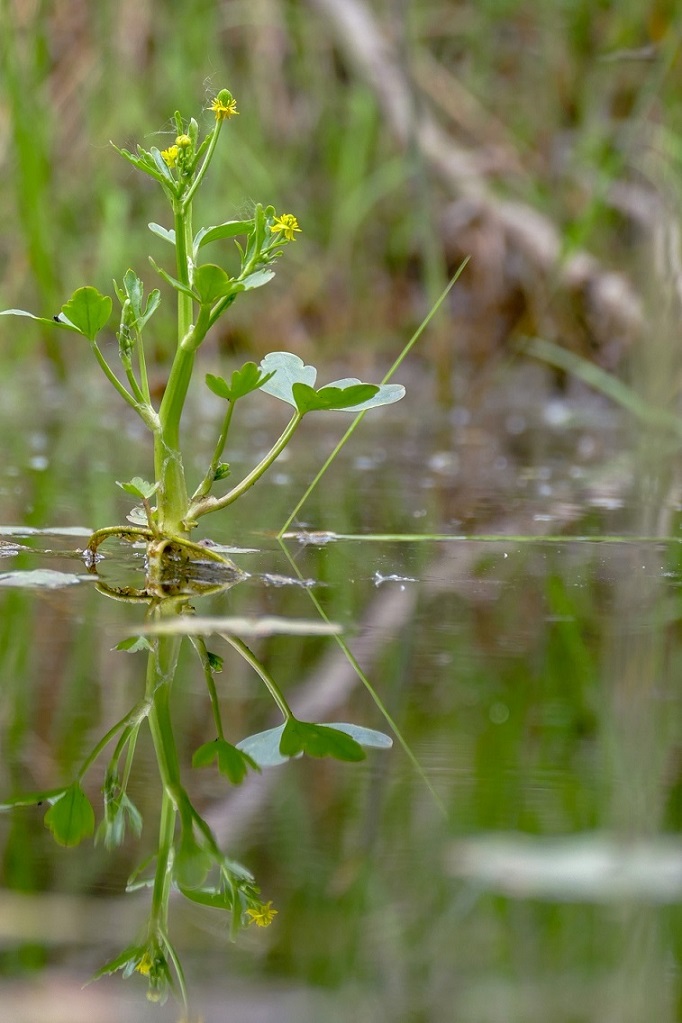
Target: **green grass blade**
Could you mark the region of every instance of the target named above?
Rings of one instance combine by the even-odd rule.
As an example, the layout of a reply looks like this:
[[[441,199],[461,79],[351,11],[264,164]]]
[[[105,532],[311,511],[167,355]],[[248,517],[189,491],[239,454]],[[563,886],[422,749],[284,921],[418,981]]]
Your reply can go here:
[[[523,338],[519,345],[521,351],[555,367],[569,372],[625,409],[643,424],[672,431],[677,436],[682,438],[682,419],[674,414],[654,406],[644,400],[631,388],[613,375],[573,352],[540,338]]]
[[[468,257],[460,266],[430,310],[381,381],[382,386],[387,384],[401,365],[440,308],[452,288],[459,278],[468,261]],[[363,411],[358,414],[326,460],[281,528],[278,534],[278,539],[282,539],[283,534],[287,531],[312,492],[354,432],[367,412]]]

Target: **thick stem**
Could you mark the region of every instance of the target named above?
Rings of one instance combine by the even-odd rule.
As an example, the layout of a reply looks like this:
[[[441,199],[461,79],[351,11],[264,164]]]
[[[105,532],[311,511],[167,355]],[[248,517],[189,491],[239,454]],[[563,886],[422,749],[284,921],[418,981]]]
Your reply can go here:
[[[161,531],[167,535],[188,536],[188,531],[183,524],[187,511],[188,499],[184,468],[180,451],[180,421],[193,369],[194,349],[188,349],[183,343],[192,333],[193,303],[191,297],[183,291],[177,291],[177,346],[168,382],[159,411],[160,428],[155,435],[154,454],[156,480],[161,484],[157,496],[158,523]],[[174,202],[174,215],[177,279],[189,287],[190,282],[191,220],[191,203],[185,205],[178,198]]]

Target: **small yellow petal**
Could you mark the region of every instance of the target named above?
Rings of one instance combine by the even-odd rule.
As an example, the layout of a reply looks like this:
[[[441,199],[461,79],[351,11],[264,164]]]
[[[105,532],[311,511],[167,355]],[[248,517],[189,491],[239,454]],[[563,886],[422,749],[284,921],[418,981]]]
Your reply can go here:
[[[274,218],[274,222],[271,228],[272,233],[281,232],[288,241],[295,241],[295,232],[301,232],[296,216],[288,213]]]
[[[149,976],[153,964],[153,960],[147,951],[136,965],[135,970],[144,976]]]
[[[179,149],[177,145],[174,145],[161,152],[162,159],[170,169],[176,165],[179,153]]]
[[[249,923],[254,923],[259,927],[266,927],[271,923],[278,911],[272,907],[272,901],[268,901],[267,903],[263,903],[251,908],[247,909],[246,914],[250,919]]]
[[[213,100],[210,108],[214,113],[217,121],[229,119],[239,113],[236,107],[236,101],[227,90],[222,90]]]

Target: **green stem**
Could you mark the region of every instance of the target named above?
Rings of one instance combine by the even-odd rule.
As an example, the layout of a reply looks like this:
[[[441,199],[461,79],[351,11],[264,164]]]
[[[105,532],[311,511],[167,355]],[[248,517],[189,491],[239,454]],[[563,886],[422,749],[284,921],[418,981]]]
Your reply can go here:
[[[187,511],[188,499],[184,469],[180,449],[180,422],[192,373],[195,348],[185,344],[192,334],[193,302],[191,297],[183,291],[177,291],[177,346],[167,385],[159,411],[160,428],[155,436],[154,455],[156,480],[160,483],[157,499],[158,518],[161,531],[171,535],[187,535],[187,530],[182,524]],[[177,279],[189,288],[189,254],[191,247],[191,203],[173,199],[175,234]]]
[[[120,381],[104,357],[96,341],[91,341],[91,348],[101,368],[109,381],[128,404],[132,406],[136,411],[139,403],[136,399],[125,387]]]
[[[137,726],[149,712],[149,704],[146,699],[138,703],[126,715],[110,728],[104,736],[96,745],[81,765],[77,775],[79,781],[83,778],[90,767],[118,732],[130,725]]]
[[[238,651],[256,672],[265,684],[278,707],[286,720],[291,720],[294,716],[278,685],[246,644],[235,636],[226,633],[221,635],[232,647]]]
[[[150,915],[150,929],[157,933],[164,933],[167,928],[168,908],[173,857],[175,828],[177,812],[176,806],[168,793],[164,788],[162,795],[158,849]]]
[[[146,698],[151,704],[148,715],[149,725],[159,766],[159,771],[164,788],[177,799],[181,790],[179,764],[169,707],[170,687],[176,671],[180,642],[180,636],[158,636],[154,648],[150,653],[147,667]]]
[[[137,739],[141,722],[132,727],[130,732],[126,757],[123,774],[121,781],[121,786],[124,791],[126,790],[132,769],[134,758]]]
[[[207,170],[215,150],[222,125],[222,121],[217,119],[209,145],[200,168],[195,177],[193,183],[185,195],[182,201],[182,206],[190,209],[195,194],[202,181]]]
[[[91,348],[102,370],[107,378],[123,398],[135,411],[150,430],[155,431],[159,428],[159,418],[151,403],[147,401],[141,393],[136,397],[128,391],[118,379],[104,357],[97,344],[94,340],[91,344]],[[140,390],[136,382],[134,388],[136,394]]]
[[[210,512],[216,511],[228,506],[236,500],[260,479],[286,446],[303,418],[302,414],[297,410],[278,440],[268,453],[254,469],[234,488],[226,495],[221,498],[206,497],[196,503],[191,504],[187,518],[193,521]]]
[[[140,377],[141,389],[144,399],[147,404],[151,405],[151,398],[143,343],[139,330],[136,335],[137,341],[136,347],[138,354],[138,365]]]
[[[189,1005],[185,978],[183,969],[179,958],[173,946],[170,942],[164,933],[164,946],[175,970],[184,1010],[183,1020],[188,1018],[188,1009]]]
[[[227,410],[220,433],[209,467],[205,476],[193,494],[191,499],[192,503],[196,502],[207,496],[215,479],[215,475],[224,449],[235,405],[235,401],[229,401]]]
[[[220,712],[219,702],[212,669],[209,660],[208,653],[204,639],[200,637],[190,637],[190,640],[198,655],[201,661],[207,687],[217,735],[219,739],[224,739],[224,734]]]

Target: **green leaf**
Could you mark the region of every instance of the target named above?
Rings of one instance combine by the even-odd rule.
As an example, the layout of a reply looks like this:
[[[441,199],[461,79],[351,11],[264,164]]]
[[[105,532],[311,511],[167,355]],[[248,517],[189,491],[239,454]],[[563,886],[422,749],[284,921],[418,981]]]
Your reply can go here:
[[[152,484],[138,476],[126,482],[116,481],[117,485],[126,492],[133,496],[137,497],[144,500],[148,500],[155,494],[159,487],[159,482]]]
[[[138,156],[125,149],[119,148],[111,141],[112,146],[120,155],[137,169],[149,175],[161,183],[165,182],[165,175],[160,174],[157,170],[154,162],[150,155],[138,145]]]
[[[95,815],[92,805],[78,782],[74,782],[45,814],[44,823],[49,828],[58,844],[69,847],[76,846],[86,837],[93,834],[95,823]]]
[[[111,975],[121,969],[125,969],[125,976],[129,976],[143,957],[147,948],[143,945],[131,945],[116,957],[108,961],[93,974],[91,982],[107,975]]]
[[[136,319],[140,316],[141,310],[141,304],[143,296],[143,284],[141,280],[133,270],[129,268],[125,273],[123,279],[123,283],[127,297],[129,299]]]
[[[253,220],[241,221],[227,221],[219,225],[206,227],[198,231],[194,239],[193,244],[194,251],[198,252],[200,248],[214,241],[225,238],[232,238],[239,235],[247,234],[252,230],[253,224]]]
[[[206,655],[210,669],[215,673],[222,673],[224,661],[223,657],[211,651],[206,650]]]
[[[30,318],[40,323],[52,326],[56,326],[74,332],[82,333],[74,325],[58,317],[54,317],[50,318],[37,316],[27,311],[19,309],[8,309],[0,311],[0,315],[5,315],[20,316]]]
[[[291,718],[286,722],[279,747],[281,753],[286,756],[295,756],[301,752],[316,758],[329,756],[344,761],[359,761],[365,758],[366,754],[358,742],[345,732],[328,726],[304,722]]]
[[[94,341],[96,336],[108,322],[112,309],[112,299],[108,296],[102,295],[95,287],[86,286],[76,290],[68,301],[62,307],[61,312],[74,327],[91,341]]]
[[[153,222],[148,224],[148,227],[151,232],[157,236],[175,246],[176,241],[176,237],[174,229],[166,229]]]
[[[133,636],[120,641],[114,648],[114,650],[132,653],[143,651],[151,651],[153,648],[149,641],[144,636]]]
[[[263,391],[284,401],[303,412],[319,409],[334,409],[356,413],[398,401],[405,395],[405,388],[401,385],[381,385],[367,384],[354,377],[334,381],[316,391],[314,387],[318,371],[312,366],[306,366],[298,356],[284,352],[274,352],[265,356],[260,365],[262,372],[274,371],[274,376],[261,387]],[[294,395],[294,387],[297,383],[306,386],[297,390],[299,401]],[[346,392],[342,399],[339,392]]]
[[[402,399],[406,394],[404,385],[390,384],[370,385],[377,388],[375,395],[352,407],[348,407],[347,411],[355,413],[386,405],[392,404]],[[329,383],[329,387],[345,389],[361,382],[356,378],[345,378]]]
[[[265,356],[260,364],[261,371],[266,374],[273,374],[269,380],[260,388],[265,392],[286,402],[296,408],[296,402],[293,396],[293,383],[302,383],[313,388],[317,375],[316,367],[305,365],[302,359],[293,354],[285,352],[273,352]]]
[[[275,275],[275,271],[267,268],[262,268],[244,277],[240,281],[244,290],[252,290],[262,286],[269,282]]]
[[[232,293],[235,283],[221,267],[213,264],[203,264],[195,269],[193,280],[194,289],[202,305],[207,305],[211,306],[220,299],[225,297]]]
[[[247,362],[240,369],[233,372],[230,384],[223,378],[210,374],[205,375],[207,386],[217,395],[225,400],[234,401],[258,389],[274,375],[274,369],[271,373],[263,374],[258,366],[252,362]]]
[[[199,888],[204,882],[211,866],[211,856],[198,845],[194,837],[189,829],[183,829],[179,847],[176,852],[173,865],[173,871],[174,879],[178,885],[191,889]]]
[[[166,184],[170,186],[174,192],[177,188],[177,183],[168,166],[165,162],[159,150],[155,147],[151,147],[149,152],[160,175],[160,179]]]
[[[260,388],[269,380],[274,376],[274,370],[269,373],[262,373],[259,367],[254,362],[247,362],[238,370],[233,372],[231,380],[230,388],[233,400],[244,396]]]
[[[159,289],[153,289],[149,294],[146,306],[137,322],[137,329],[141,331],[151,317],[159,306],[161,299],[161,295]]]
[[[303,383],[295,383],[292,388],[293,395],[298,409],[302,414],[316,410],[344,410],[351,406],[356,406],[367,401],[376,395],[380,389],[377,385],[358,383],[343,388],[332,386],[326,386],[317,391],[313,388]]]
[[[327,722],[326,724],[331,728],[345,732],[358,742],[361,746],[365,747],[381,749],[389,749],[393,746],[393,742],[392,738],[384,733],[377,730],[368,728],[351,723],[341,722]]]
[[[204,744],[195,751],[192,760],[192,767],[206,767],[216,761],[220,773],[236,785],[242,782],[249,768],[256,770],[260,770],[259,766],[251,756],[223,739],[219,738]]]
[[[142,817],[137,808],[125,793],[121,789],[117,779],[112,779],[104,788],[105,815],[97,829],[95,836],[95,844],[102,842],[107,850],[122,846],[128,826],[137,838],[141,834],[143,822]]]
[[[291,757],[280,754],[280,743],[285,723],[279,726],[257,733],[242,740],[237,744],[237,748],[248,755],[261,767],[279,766],[287,762]]]
[[[173,289],[186,295],[194,300],[198,300],[197,296],[190,287],[173,277],[155,262],[152,257],[149,257],[149,262],[156,271]]]
[[[279,766],[309,750],[300,748],[293,754],[286,753],[281,747],[282,738],[287,724],[285,723],[274,728],[257,733],[242,740],[237,744],[237,748],[248,754],[260,767]],[[338,742],[338,733],[343,733],[355,742],[349,749],[354,753],[352,757],[340,757],[340,759],[363,759],[358,754],[355,744],[369,748],[388,749],[392,747],[392,739],[384,733],[350,723],[326,723],[322,725],[308,725],[298,721],[295,726],[319,730],[324,729],[322,733],[324,742],[329,740],[328,732],[337,733],[334,742]],[[330,752],[322,755],[336,755]]]
[[[185,897],[198,904],[224,910],[229,910],[233,908],[234,902],[234,897],[232,893],[229,889],[218,889],[214,887],[190,889],[180,886],[180,890]]]
[[[126,295],[129,301],[132,312],[133,322],[126,321],[140,332],[160,304],[160,293],[157,288],[151,292],[147,301],[146,307],[143,307],[144,287],[142,281],[132,269],[128,269],[124,275],[123,282]]]
[[[232,391],[224,378],[208,373],[205,378],[205,381],[210,390],[219,397],[228,401],[232,401]]]

